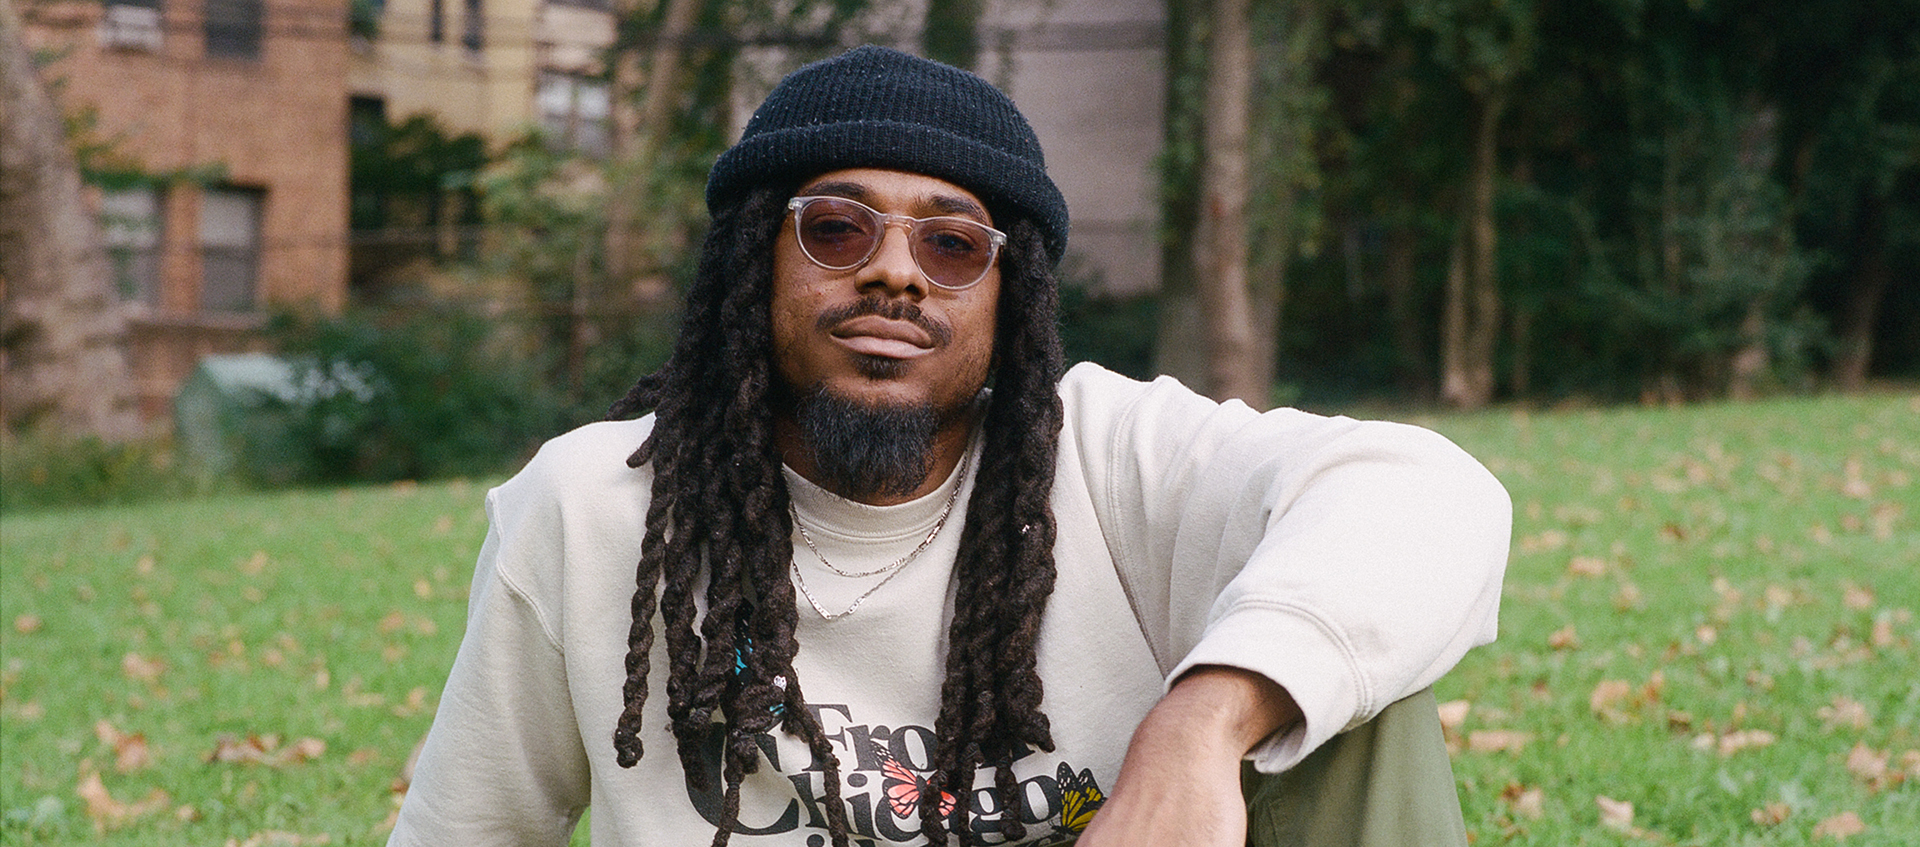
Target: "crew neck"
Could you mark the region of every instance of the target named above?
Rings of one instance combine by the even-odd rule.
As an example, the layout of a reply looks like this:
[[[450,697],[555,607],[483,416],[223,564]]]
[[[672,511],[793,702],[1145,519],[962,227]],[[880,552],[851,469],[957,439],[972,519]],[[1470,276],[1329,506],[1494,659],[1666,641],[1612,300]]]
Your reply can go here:
[[[877,506],[863,503],[840,496],[804,478],[784,463],[782,469],[795,510],[809,531],[817,537],[826,536],[849,542],[885,542],[924,536],[940,518],[948,501],[954,497],[956,487],[961,487],[959,500],[968,497],[979,462],[979,437],[977,432],[965,457],[936,489],[921,497],[900,504]],[[956,502],[955,512],[964,512],[965,502]]]

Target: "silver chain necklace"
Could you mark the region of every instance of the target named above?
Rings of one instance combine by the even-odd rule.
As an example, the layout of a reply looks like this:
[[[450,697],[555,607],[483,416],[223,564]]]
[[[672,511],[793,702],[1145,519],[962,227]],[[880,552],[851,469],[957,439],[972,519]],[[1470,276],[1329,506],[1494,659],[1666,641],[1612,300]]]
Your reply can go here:
[[[836,613],[829,613],[808,590],[796,559],[791,562],[791,570],[794,580],[802,595],[822,618],[830,621],[853,614],[863,602],[884,586],[934,542],[949,518],[963,485],[957,483],[954,491],[945,504],[934,526],[915,548],[897,560],[883,567],[868,571],[845,571],[831,563],[822,553],[800,520],[795,507],[790,500],[789,507],[793,522],[807,547],[818,560],[832,572],[844,577],[867,577],[886,573],[885,577],[857,597],[847,609]],[[967,457],[962,456],[963,467]]]

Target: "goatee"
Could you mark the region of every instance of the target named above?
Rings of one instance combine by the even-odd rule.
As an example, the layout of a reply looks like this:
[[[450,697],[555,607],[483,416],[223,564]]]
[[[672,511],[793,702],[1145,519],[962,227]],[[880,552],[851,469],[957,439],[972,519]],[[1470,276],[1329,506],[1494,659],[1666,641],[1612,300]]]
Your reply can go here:
[[[896,406],[866,406],[832,394],[817,386],[798,399],[794,414],[823,487],[852,499],[906,497],[918,489],[930,474],[940,416],[931,403]]]

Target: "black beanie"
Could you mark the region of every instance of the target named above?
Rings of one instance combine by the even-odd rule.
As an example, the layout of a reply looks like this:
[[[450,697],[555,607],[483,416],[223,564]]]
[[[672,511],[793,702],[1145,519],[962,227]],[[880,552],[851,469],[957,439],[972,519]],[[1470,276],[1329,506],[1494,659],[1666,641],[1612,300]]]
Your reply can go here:
[[[971,72],[883,47],[865,46],[801,67],[781,81],[751,117],[739,142],[719,157],[710,174],[705,196],[710,212],[738,202],[751,188],[774,181],[806,179],[833,170],[862,167],[892,168],[947,180],[976,194],[992,209],[1011,209],[1040,226],[1050,258],[1056,265],[1065,251],[1069,213],[1060,192],[1046,173],[1042,150],[1031,127],[1006,95]]]

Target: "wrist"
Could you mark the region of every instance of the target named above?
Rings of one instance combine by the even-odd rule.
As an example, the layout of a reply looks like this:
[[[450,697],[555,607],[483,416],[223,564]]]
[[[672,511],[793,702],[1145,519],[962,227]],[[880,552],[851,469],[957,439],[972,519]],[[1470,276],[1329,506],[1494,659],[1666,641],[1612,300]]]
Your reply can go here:
[[[1184,737],[1186,741],[1237,759],[1277,731],[1292,727],[1302,719],[1300,709],[1287,690],[1260,674],[1238,668],[1207,665],[1192,668],[1178,679],[1148,717],[1158,731],[1171,731]]]

